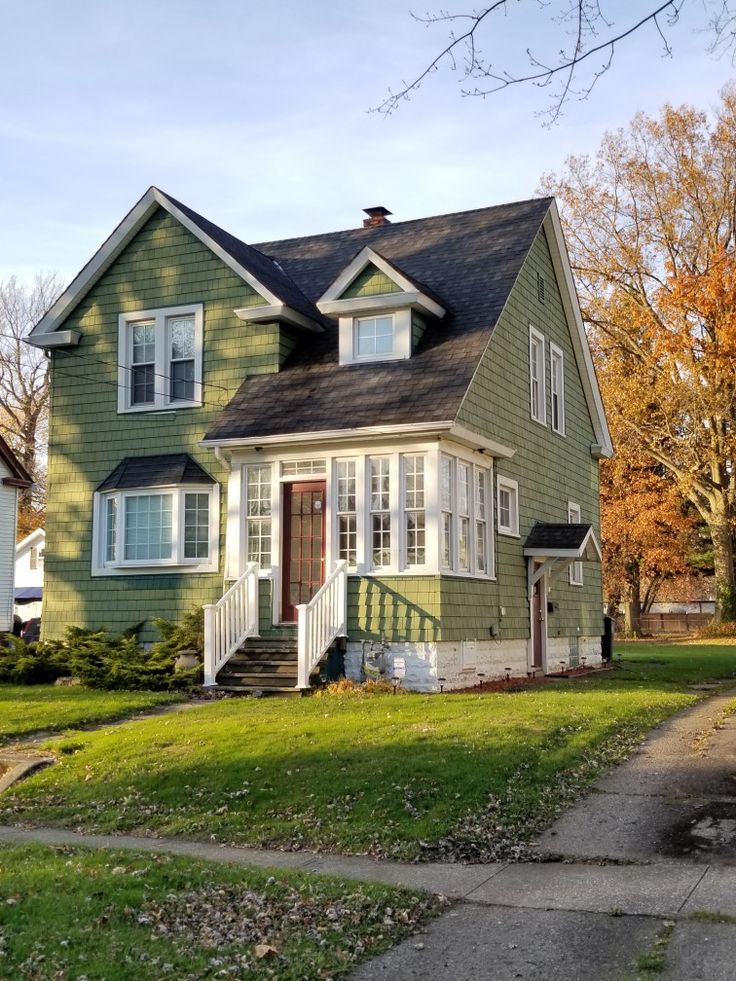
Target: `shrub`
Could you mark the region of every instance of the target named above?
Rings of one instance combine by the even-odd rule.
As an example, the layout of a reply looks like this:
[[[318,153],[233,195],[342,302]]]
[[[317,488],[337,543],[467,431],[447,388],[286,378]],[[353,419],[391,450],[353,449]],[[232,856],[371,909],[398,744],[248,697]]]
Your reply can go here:
[[[697,638],[706,639],[724,637],[732,637],[736,636],[736,621],[718,621],[712,620],[693,635]]]
[[[16,684],[51,684],[58,678],[70,672],[64,660],[59,658],[56,651],[38,643],[27,643],[21,639],[12,635],[6,635],[7,646],[0,646],[0,682]]]

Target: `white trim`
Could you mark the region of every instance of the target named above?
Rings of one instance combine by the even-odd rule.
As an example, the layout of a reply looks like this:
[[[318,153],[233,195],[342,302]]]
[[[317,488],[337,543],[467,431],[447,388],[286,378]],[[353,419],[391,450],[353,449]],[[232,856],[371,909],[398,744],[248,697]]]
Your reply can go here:
[[[203,384],[202,380],[203,358],[203,303],[192,304],[121,313],[118,317],[118,413],[136,413],[197,407],[203,404]],[[171,386],[170,365],[170,339],[167,323],[170,318],[188,316],[194,317],[194,399],[173,401],[170,397]],[[132,341],[132,325],[140,321],[154,321],[155,342],[154,367],[154,402],[149,404],[131,404]]]
[[[26,341],[34,346],[49,347],[48,338],[41,342],[40,337],[52,333],[60,326],[71,311],[118,257],[159,207],[165,210],[176,219],[214,254],[272,305],[282,304],[280,298],[262,284],[177,207],[162,191],[152,185],[133,207],[40,321],[35,325]]]
[[[614,452],[600,392],[580,310],[575,284],[556,203],[552,200],[542,225],[546,233],[552,261],[569,327],[569,331],[585,397],[596,438],[590,451],[595,458],[611,458]]]
[[[529,328],[529,408],[531,420],[546,427],[546,337],[530,323]],[[538,385],[538,415],[534,411],[533,370],[536,366],[539,372],[539,376],[536,380]],[[541,364],[537,363],[534,355],[535,345],[541,354]]]
[[[283,303],[237,308],[233,311],[240,321],[257,323],[280,320],[316,333],[322,333],[325,329],[316,322]]]
[[[443,436],[474,449],[487,450],[491,456],[511,459],[517,451],[495,441],[474,433],[470,430],[451,421],[434,422],[376,426],[351,429],[293,433],[251,438],[241,437],[200,441],[199,445],[206,448],[240,448],[246,450],[259,447],[288,447],[300,444],[324,444],[343,442],[355,443],[359,440],[372,440],[378,437],[393,437],[420,438],[428,434],[439,438]]]
[[[411,312],[409,308],[399,309],[393,308],[390,314],[384,313],[383,317],[390,316],[392,321],[393,341],[392,351],[388,353],[380,353],[360,356],[356,354],[356,331],[359,320],[373,318],[354,316],[339,318],[339,365],[361,364],[403,360],[411,358]]]
[[[571,563],[568,570],[569,585],[580,587],[584,586],[582,561],[578,560]],[[567,505],[567,511],[568,523],[578,524],[582,522],[581,513],[581,508],[578,503],[568,500]]]
[[[500,535],[519,538],[519,486],[517,481],[499,474],[497,478],[496,503],[497,525],[497,530]],[[509,526],[502,525],[501,520],[500,494],[502,490],[508,491],[511,497],[512,509],[512,522]]]
[[[94,493],[93,502],[91,577],[112,576],[151,575],[218,572],[219,563],[220,496],[218,484],[193,484],[186,483],[151,487],[117,489]],[[166,560],[126,561],[122,558],[124,531],[123,525],[124,501],[127,497],[172,494],[172,557]],[[184,496],[188,493],[209,494],[209,526],[208,557],[204,560],[183,558],[184,536]],[[112,498],[117,501],[116,541],[116,558],[113,562],[106,559],[106,504]]]
[[[552,431],[562,436],[566,435],[565,376],[565,369],[564,352],[558,345],[550,340],[550,411]],[[555,363],[558,359],[560,367],[560,391],[556,393],[555,378]],[[554,398],[557,394],[558,404],[559,426],[555,428]]]
[[[548,591],[547,568],[545,563],[541,564],[538,569],[534,571],[534,562],[529,562],[528,567],[528,594],[530,631],[528,645],[528,669],[532,670],[534,666],[534,610],[533,595],[534,585],[539,581],[540,611],[540,622],[544,625],[540,631],[541,647],[541,670],[543,674],[547,672],[548,622],[547,601]]]
[[[355,313],[362,310],[379,309],[394,307],[398,304],[417,306],[425,312],[438,318],[442,318],[446,312],[443,306],[417,289],[416,285],[389,262],[371,248],[366,245],[342,271],[317,302],[318,309],[325,314]],[[402,293],[382,294],[372,297],[343,298],[342,295],[358,275],[370,264],[374,265],[401,289]]]
[[[57,331],[50,335],[44,335],[43,339],[39,338],[35,338],[30,335],[23,341],[31,346],[47,349],[54,349],[78,346],[82,335],[80,331],[68,329]]]

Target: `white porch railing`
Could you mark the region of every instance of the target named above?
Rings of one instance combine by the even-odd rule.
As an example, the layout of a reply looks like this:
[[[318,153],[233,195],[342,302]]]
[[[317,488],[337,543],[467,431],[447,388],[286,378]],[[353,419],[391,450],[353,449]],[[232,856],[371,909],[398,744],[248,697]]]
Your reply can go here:
[[[309,679],[312,671],[335,639],[346,634],[347,596],[347,562],[342,559],[309,603],[297,606],[298,650],[298,688],[305,689],[310,687]]]
[[[204,685],[209,686],[215,685],[217,673],[239,648],[247,637],[259,635],[258,598],[258,563],[253,562],[248,564],[239,579],[228,589],[217,603],[204,606]]]

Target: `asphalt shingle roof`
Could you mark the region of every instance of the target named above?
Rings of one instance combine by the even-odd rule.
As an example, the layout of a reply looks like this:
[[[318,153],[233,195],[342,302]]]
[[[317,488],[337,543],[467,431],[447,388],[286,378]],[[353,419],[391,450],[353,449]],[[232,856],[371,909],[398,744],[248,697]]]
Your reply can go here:
[[[168,454],[140,457],[126,457],[96,489],[101,492],[115,489],[140,488],[186,484],[215,484],[212,476],[187,454]]]
[[[326,332],[302,337],[280,373],[247,377],[205,437],[209,440],[239,439],[376,426],[454,420],[493,329],[550,205],[550,199],[535,199],[517,203],[406,222],[260,244],[248,251],[272,258],[310,304],[314,303],[362,248],[369,245],[416,282],[427,286],[448,311],[442,321],[430,323],[414,355],[409,360],[339,367],[337,323],[329,320]]]
[[[581,547],[592,528],[591,523],[537,523],[533,527],[524,544],[524,548],[536,549],[565,550],[576,550]]]

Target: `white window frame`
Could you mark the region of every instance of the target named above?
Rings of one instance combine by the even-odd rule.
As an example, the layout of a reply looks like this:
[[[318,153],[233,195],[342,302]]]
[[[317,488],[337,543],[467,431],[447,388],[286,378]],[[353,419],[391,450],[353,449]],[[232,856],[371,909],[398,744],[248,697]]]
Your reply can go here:
[[[352,316],[340,316],[339,321],[339,364],[344,365],[374,363],[407,359],[411,357],[412,311],[409,307],[400,309],[366,310]],[[391,317],[393,324],[393,352],[358,356],[356,342],[358,322],[382,317]]]
[[[550,341],[550,367],[551,401],[550,409],[552,430],[558,434],[564,436],[566,428],[565,411],[565,387],[564,364],[564,353],[560,347]],[[557,400],[558,413],[557,426],[555,422],[555,400]],[[556,365],[559,365],[559,376],[556,372]]]
[[[217,572],[219,565],[219,529],[220,523],[219,484],[186,484],[120,489],[95,493],[93,503],[92,556],[92,576],[117,576],[122,575]],[[158,560],[124,560],[124,540],[125,500],[130,497],[172,495],[172,554],[170,558]],[[209,537],[207,558],[184,558],[184,518],[186,494],[207,494],[209,499]],[[116,557],[110,561],[107,557],[107,502],[112,499],[116,501],[116,518],[115,531]]]
[[[202,367],[203,337],[203,303],[144,310],[120,314],[118,318],[118,413],[136,413],[197,407],[202,405],[203,399]],[[170,341],[167,323],[170,318],[194,317],[194,398],[190,400],[172,400],[170,396]],[[133,325],[142,321],[153,321],[155,341],[154,386],[155,394],[153,403],[142,405],[132,404],[131,391],[133,345]]]
[[[530,416],[533,421],[546,426],[546,343],[545,336],[533,326],[529,326],[529,374],[530,396]],[[536,380],[538,388],[537,406],[535,411],[535,403],[534,386]],[[541,364],[535,356],[535,349],[539,354]],[[535,367],[538,377],[534,377]]]
[[[584,585],[583,570],[583,565],[582,561],[578,560],[571,563],[569,567],[569,583],[573,586],[580,587]],[[567,518],[569,524],[578,524],[582,522],[580,505],[572,501],[568,501],[567,506]]]
[[[518,482],[510,478],[499,476],[497,480],[496,507],[497,519],[497,530],[499,534],[519,538],[519,503]],[[501,495],[502,491],[508,492],[510,495],[511,506],[510,510],[511,518],[511,523],[507,525],[502,524],[501,513]]]
[[[455,471],[457,463],[456,458],[445,453],[440,453],[440,460],[438,472],[438,499],[439,505],[438,509],[439,555],[439,565],[441,570],[452,571],[456,565],[456,548],[455,544],[456,538],[455,520],[456,508],[456,498]],[[449,467],[449,507],[445,507],[442,497],[442,469],[445,462]],[[449,562],[445,562],[444,539],[444,517],[449,516]]]
[[[424,571],[428,564],[429,518],[427,506],[428,500],[428,462],[426,453],[401,453],[401,513],[402,517],[401,528],[401,569],[410,570]],[[408,555],[408,519],[410,514],[423,514],[424,530],[424,561],[420,563],[410,563]],[[423,504],[422,508],[414,507],[409,507],[407,490],[408,460],[422,459],[422,494]]]
[[[360,484],[359,461],[357,457],[344,457],[333,460],[334,469],[332,501],[328,498],[327,507],[331,504],[334,512],[334,525],[333,536],[336,558],[341,559],[340,526],[340,518],[353,518],[355,523],[355,561],[351,562],[348,558],[348,568],[352,571],[356,570],[360,562],[360,540],[361,536],[360,521]],[[354,489],[355,505],[353,509],[341,510],[339,506],[340,502],[340,480],[354,481]],[[350,467],[352,464],[353,474],[340,475],[341,466]]]
[[[243,505],[244,517],[244,542],[243,542],[245,562],[252,561],[248,558],[250,551],[249,522],[257,522],[259,526],[267,524],[270,543],[270,564],[259,562],[260,570],[269,569],[275,565],[274,546],[274,466],[271,462],[265,461],[261,463],[254,463],[243,468],[243,489],[244,501]],[[267,515],[263,514],[253,515],[249,514],[249,479],[251,471],[261,469],[268,470],[268,479],[263,484],[268,490],[268,500],[270,504],[270,511]]]

